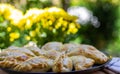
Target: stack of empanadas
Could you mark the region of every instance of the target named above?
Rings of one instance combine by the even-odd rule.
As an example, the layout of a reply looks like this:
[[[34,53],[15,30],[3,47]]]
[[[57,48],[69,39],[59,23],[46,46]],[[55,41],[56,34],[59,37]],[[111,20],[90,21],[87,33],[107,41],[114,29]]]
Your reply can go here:
[[[95,64],[103,64],[108,61],[109,58],[103,53],[98,50],[94,47],[90,45],[79,44],[75,44],[69,43],[63,44],[60,42],[48,42],[40,48],[36,46],[37,45],[32,46],[27,45],[23,47],[18,47],[12,46],[5,49],[0,53],[0,67],[2,68],[6,68],[12,70],[24,72],[46,72],[50,71],[57,72],[69,72],[73,70],[74,69],[76,71],[80,70],[84,70],[91,67]]]

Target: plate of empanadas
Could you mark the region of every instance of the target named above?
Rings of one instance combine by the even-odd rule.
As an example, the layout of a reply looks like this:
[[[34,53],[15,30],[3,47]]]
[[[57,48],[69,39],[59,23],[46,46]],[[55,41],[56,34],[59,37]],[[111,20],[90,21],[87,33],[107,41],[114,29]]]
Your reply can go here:
[[[35,45],[29,45],[29,44],[22,47],[20,47],[12,46],[5,49],[0,52],[0,68],[5,71],[9,73],[10,74],[56,74],[60,73],[69,74],[74,74],[72,73],[78,74],[83,73],[81,74],[87,73],[89,74],[91,72],[96,71],[104,67],[110,61],[110,57],[104,53],[96,49],[94,46],[90,45],[82,44],[66,43],[64,44],[60,42],[48,42],[40,48]]]

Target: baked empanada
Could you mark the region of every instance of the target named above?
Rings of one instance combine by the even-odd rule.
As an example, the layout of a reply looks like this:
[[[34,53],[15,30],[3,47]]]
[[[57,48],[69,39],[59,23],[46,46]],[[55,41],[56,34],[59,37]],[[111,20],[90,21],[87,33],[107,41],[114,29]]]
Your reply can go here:
[[[87,58],[83,56],[73,56],[69,58],[73,59],[72,60],[74,67],[76,71],[80,70],[84,70],[88,68],[92,67],[95,61],[93,59]]]
[[[1,59],[0,63],[0,67],[5,68],[11,68],[26,60],[29,58],[30,58],[30,57],[23,53],[16,50],[17,51],[8,52],[10,51],[4,51],[0,53],[0,59]]]
[[[105,63],[108,59],[108,57],[103,53],[98,50],[94,47],[90,45],[80,45],[76,47],[74,47],[74,49],[67,52],[68,57],[69,56],[82,55],[92,59],[95,60],[96,65],[97,64],[101,64]],[[69,50],[69,49],[68,48],[68,50]]]
[[[90,45],[80,45],[80,49],[84,50],[84,51],[83,55],[89,58],[90,58],[94,59],[96,64],[102,64],[108,61],[109,58],[103,53],[102,52],[98,50],[94,47]]]
[[[42,50],[39,48],[35,46],[25,46],[27,47],[23,47],[30,50],[37,56],[43,55],[44,51],[45,50]]]
[[[44,45],[41,49],[37,47],[37,45],[33,43],[32,44],[30,43],[27,45],[23,47],[13,47],[15,46],[9,47],[1,52],[0,55],[0,67],[9,69],[17,71],[26,72],[46,72],[52,69],[53,72],[69,72],[75,69],[76,71],[80,70],[84,70],[91,67],[95,64],[102,64],[106,62],[109,58],[103,53],[98,50],[94,47],[90,45],[77,44],[67,43],[63,45],[61,42],[49,42]]]
[[[60,55],[62,56],[57,57],[55,61],[54,60],[54,64],[52,68],[53,72],[68,72],[72,71],[73,67],[72,62],[73,61],[64,54]]]
[[[49,70],[53,65],[53,60],[51,60],[43,56],[35,56],[37,57],[33,57],[25,61],[12,69],[16,71],[29,72],[45,72]]]
[[[63,49],[63,44],[60,42],[49,42],[47,43],[44,45],[43,45],[41,49],[44,50],[54,50],[62,52],[66,51]]]
[[[78,47],[79,47],[79,44],[69,43],[67,43],[63,45],[63,49],[66,50],[66,53],[70,52],[71,51],[72,51]]]
[[[29,49],[22,47],[18,47],[13,46],[9,47],[3,51],[8,51],[12,52],[12,50],[19,50],[19,51],[24,53],[30,56],[35,56],[35,54],[31,51]]]
[[[48,50],[44,52],[43,55],[44,56],[53,60],[54,60],[62,54],[62,51],[61,53],[55,50]]]
[[[30,57],[28,56],[24,53],[23,53],[18,50],[12,50],[11,52],[9,51],[2,51],[0,54],[0,59],[1,61],[7,58],[12,58],[21,59],[21,60],[25,57]]]

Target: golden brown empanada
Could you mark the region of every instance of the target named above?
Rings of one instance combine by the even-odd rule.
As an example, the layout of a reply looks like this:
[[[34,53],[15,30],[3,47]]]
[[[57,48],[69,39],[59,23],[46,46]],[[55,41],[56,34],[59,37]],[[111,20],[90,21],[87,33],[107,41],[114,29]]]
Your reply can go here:
[[[30,50],[37,56],[43,55],[44,51],[45,50],[42,50],[39,48],[35,46],[26,46],[25,48]]]
[[[63,49],[63,44],[60,42],[49,42],[47,43],[44,45],[43,45],[41,49],[44,50],[54,50],[62,52],[66,51]]]
[[[1,68],[5,68],[17,71],[26,72],[46,72],[52,69],[53,72],[69,72],[73,70],[75,68],[76,71],[80,70],[84,70],[91,67],[95,64],[102,64],[106,62],[109,58],[103,53],[98,50],[94,47],[90,45],[77,44],[67,43],[63,45],[61,42],[49,42],[44,45],[41,49],[37,47],[38,46],[34,43],[30,43],[27,45],[23,47],[13,47],[15,46],[9,47],[1,52],[0,55],[0,66]]]
[[[53,60],[51,60],[43,56],[35,56],[37,57],[33,57],[25,61],[14,68],[12,69],[16,71],[29,72],[45,72],[49,70],[53,65]]]
[[[18,47],[13,46],[9,47],[6,49],[2,51],[10,51],[11,52],[15,50],[19,50],[19,51],[24,53],[30,56],[35,56],[35,54],[31,51],[29,49],[22,47]]]
[[[43,55],[44,56],[53,60],[54,60],[62,54],[62,51],[61,53],[55,50],[48,50],[44,52]]]
[[[4,51],[0,53],[0,59],[1,59],[0,63],[0,67],[5,68],[12,68],[12,67],[17,65],[22,62],[28,59],[29,57],[30,59],[30,57],[23,53],[16,50],[17,51],[8,52],[10,51]]]
[[[22,56],[18,58],[8,57],[6,58],[2,61],[0,61],[0,67],[4,68],[8,68],[11,69],[16,66],[28,59],[28,57],[24,56]]]
[[[5,68],[9,68],[9,69],[13,67],[18,65],[18,63],[19,62],[15,61],[15,58],[14,61],[5,60],[1,61],[0,62],[0,67]]]
[[[73,69],[72,60],[69,58],[64,54],[60,55],[62,56],[57,57],[55,61],[54,60],[54,64],[52,68],[53,72],[69,72]]]
[[[92,59],[94,59],[96,64],[101,64],[105,63],[108,59],[108,57],[103,53],[98,50],[94,47],[90,45],[80,45],[76,47],[74,47],[74,49],[67,52],[68,57],[69,56],[82,55]],[[69,49],[68,48],[68,50],[69,50]]]
[[[80,45],[80,49],[84,50],[84,51],[83,55],[89,58],[91,58],[95,60],[95,63],[100,64],[102,64],[108,61],[109,58],[103,53],[102,52],[98,50],[94,47],[90,45],[82,45],[84,44]]]
[[[13,58],[22,59],[25,57],[30,57],[28,56],[24,53],[23,53],[18,50],[12,50],[14,51],[9,52],[11,51],[2,51],[0,54],[0,59],[1,61],[7,58],[11,58],[9,57]]]
[[[70,43],[66,43],[65,45],[64,43],[63,49],[66,50],[66,53],[70,52],[71,51],[72,51],[78,47],[79,47],[79,44]]]
[[[84,70],[88,68],[92,67],[95,61],[93,59],[87,58],[83,56],[73,56],[69,58],[73,59],[72,60],[74,67],[76,71],[80,70]]]

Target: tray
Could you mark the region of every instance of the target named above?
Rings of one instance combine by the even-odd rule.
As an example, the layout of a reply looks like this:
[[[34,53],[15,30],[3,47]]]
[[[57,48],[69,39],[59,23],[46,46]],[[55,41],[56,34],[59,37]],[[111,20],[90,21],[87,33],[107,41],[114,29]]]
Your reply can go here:
[[[51,72],[47,72],[39,73],[35,73],[23,72],[19,72],[7,69],[3,68],[1,68],[1,69],[9,74],[89,74],[93,72],[97,71],[105,67],[107,63],[108,64],[111,60],[110,58],[106,63],[102,64],[98,64],[92,65],[94,66],[85,70],[76,71],[66,72],[59,73]]]

